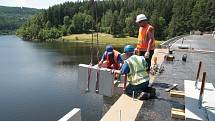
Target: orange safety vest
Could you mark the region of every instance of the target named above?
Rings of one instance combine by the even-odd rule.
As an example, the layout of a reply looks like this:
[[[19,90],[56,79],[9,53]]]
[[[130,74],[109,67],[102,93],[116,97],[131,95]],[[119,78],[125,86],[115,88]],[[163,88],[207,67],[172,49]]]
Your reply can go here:
[[[117,58],[120,53],[118,51],[114,50],[113,51],[114,57],[114,61],[115,62],[111,63],[109,55],[106,53],[105,57],[106,55],[107,67],[107,68],[111,68],[112,63],[114,65],[114,69],[119,69],[120,66],[117,62]]]
[[[147,51],[149,41],[149,37],[148,37],[150,32],[153,32],[154,28],[149,24],[147,24],[143,27],[140,27],[139,29],[138,40],[137,49],[140,51]],[[150,50],[154,50],[155,48],[155,38],[153,37]]]

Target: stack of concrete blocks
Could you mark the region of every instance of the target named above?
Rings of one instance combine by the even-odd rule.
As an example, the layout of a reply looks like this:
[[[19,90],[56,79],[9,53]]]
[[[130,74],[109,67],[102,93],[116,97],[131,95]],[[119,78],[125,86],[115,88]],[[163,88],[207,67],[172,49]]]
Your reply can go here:
[[[103,68],[99,68],[96,66],[87,65],[83,64],[79,64],[78,79],[79,83],[79,87],[82,92],[84,91],[88,91],[94,93],[96,93],[96,90],[97,80],[99,80],[98,85],[98,94],[111,97],[113,94],[113,86],[114,86],[113,82],[114,78],[113,79],[113,74],[111,74],[110,69]],[[89,89],[88,86],[88,82],[89,84]],[[89,77],[89,81],[88,79]],[[97,75],[98,74],[100,75]]]

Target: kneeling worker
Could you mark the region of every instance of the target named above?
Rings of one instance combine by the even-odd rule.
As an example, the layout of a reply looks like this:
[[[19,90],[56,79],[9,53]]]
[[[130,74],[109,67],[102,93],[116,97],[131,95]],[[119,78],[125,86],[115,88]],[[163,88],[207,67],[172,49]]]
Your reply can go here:
[[[119,52],[113,49],[112,45],[107,45],[106,48],[106,50],[103,55],[101,60],[100,61],[98,65],[100,67],[112,69],[116,69],[119,70],[121,68],[123,60],[122,62],[122,60]]]
[[[148,89],[149,81],[149,76],[147,72],[147,62],[146,62],[144,57],[142,56],[134,55],[134,47],[131,45],[126,45],[124,48],[125,57],[126,59],[123,64],[121,70],[114,70],[114,73],[123,74],[127,74],[127,76],[129,84],[126,88],[125,92],[130,96],[132,96],[134,91],[134,96],[138,96],[140,93],[145,92],[149,92],[149,87]]]

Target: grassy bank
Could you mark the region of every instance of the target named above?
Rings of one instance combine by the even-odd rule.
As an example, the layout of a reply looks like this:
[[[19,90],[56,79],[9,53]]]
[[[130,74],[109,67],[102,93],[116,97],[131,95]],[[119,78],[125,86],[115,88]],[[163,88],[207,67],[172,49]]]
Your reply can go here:
[[[115,38],[111,35],[109,34],[99,33],[98,36],[99,44],[105,44],[103,45],[111,44],[116,46],[120,46],[130,44],[135,45],[137,42],[137,38],[133,37],[129,37],[127,36],[123,37]],[[63,37],[63,41],[68,42],[76,42],[91,43],[92,41],[92,34],[72,34],[74,35],[65,36]],[[159,47],[160,43],[164,41],[156,41],[156,46]],[[96,43],[96,34],[95,32],[93,39],[94,39],[94,43]]]

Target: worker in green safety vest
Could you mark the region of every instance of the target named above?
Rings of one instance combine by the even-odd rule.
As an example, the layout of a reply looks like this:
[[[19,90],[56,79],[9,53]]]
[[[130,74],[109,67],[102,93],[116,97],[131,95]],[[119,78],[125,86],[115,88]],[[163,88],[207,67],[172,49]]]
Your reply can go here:
[[[129,84],[126,88],[125,92],[127,92],[125,93],[131,96],[134,92],[134,95],[137,95],[143,92],[148,92],[149,86],[148,88],[149,82],[149,75],[147,72],[147,63],[145,60],[144,56],[142,56],[134,55],[134,46],[130,45],[126,45],[124,48],[125,57],[126,59],[123,64],[121,70],[114,70],[113,73],[123,74],[127,74],[127,76]]]

